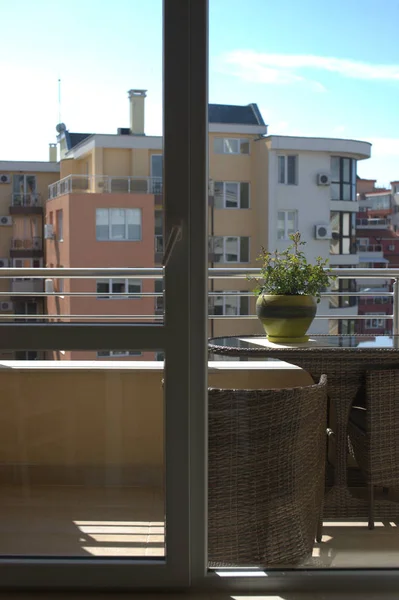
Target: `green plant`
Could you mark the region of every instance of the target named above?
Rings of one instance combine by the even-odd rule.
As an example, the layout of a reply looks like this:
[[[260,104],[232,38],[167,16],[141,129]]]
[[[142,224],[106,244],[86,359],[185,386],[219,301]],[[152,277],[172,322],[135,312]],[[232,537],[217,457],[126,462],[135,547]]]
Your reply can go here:
[[[314,264],[309,263],[300,247],[307,243],[301,241],[301,234],[297,232],[289,236],[292,242],[287,249],[281,252],[276,251],[272,253],[262,247],[258,260],[262,261],[260,278],[249,277],[250,280],[254,280],[257,284],[254,292],[258,295],[262,294],[279,295],[310,295],[316,297],[319,303],[322,290],[326,289],[335,277],[331,273],[331,269],[327,268],[328,260],[317,257]]]

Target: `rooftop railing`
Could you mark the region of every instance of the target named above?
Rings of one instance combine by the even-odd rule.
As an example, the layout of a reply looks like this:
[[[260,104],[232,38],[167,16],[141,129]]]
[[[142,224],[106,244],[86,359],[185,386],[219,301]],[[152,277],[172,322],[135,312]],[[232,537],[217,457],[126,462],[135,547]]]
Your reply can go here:
[[[163,182],[161,177],[129,176],[124,177],[118,176],[74,175],[70,175],[50,185],[48,199],[51,200],[66,194],[77,193],[135,193],[160,195],[163,191]]]

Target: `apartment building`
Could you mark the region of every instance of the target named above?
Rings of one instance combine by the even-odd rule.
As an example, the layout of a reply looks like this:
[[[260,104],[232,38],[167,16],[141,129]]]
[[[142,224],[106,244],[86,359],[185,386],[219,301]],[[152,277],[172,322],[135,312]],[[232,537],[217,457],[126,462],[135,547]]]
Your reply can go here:
[[[260,246],[281,250],[287,247],[290,233],[300,229],[309,260],[319,256],[330,259],[331,266],[357,266],[355,220],[358,209],[356,193],[356,163],[370,156],[370,144],[359,141],[267,135],[267,128],[256,104],[241,106],[210,104],[209,109],[209,265],[217,267],[256,267]],[[72,133],[62,124],[57,125],[60,162],[60,180],[49,187],[49,198],[46,204],[46,266],[79,267],[148,267],[160,265],[164,248],[162,193],[162,137],[146,136],[144,130],[145,90],[129,90],[130,125],[111,135]],[[57,320],[96,318],[123,320],[132,314],[144,319],[163,314],[163,297],[140,296],[141,292],[162,294],[162,281],[92,280],[53,282],[55,293],[47,301],[47,311]],[[210,320],[209,331],[210,336],[259,333],[261,329],[256,319],[239,319],[255,312],[255,302],[251,292],[253,284],[245,280],[218,279],[210,281],[209,314],[215,318]],[[324,298],[318,312],[332,318],[315,321],[313,332],[349,332],[353,326],[349,317],[357,312],[357,304],[344,298],[334,302]],[[108,353],[62,353],[60,359],[133,358],[111,349]],[[61,295],[63,291],[93,294],[87,297]],[[340,280],[336,289],[350,289],[350,284]],[[135,359],[150,359],[149,353],[143,353]],[[339,323],[334,317],[339,314],[347,318]]]
[[[43,222],[44,209],[48,194],[48,186],[59,179],[59,168],[56,144],[49,144],[49,162],[11,161],[0,161],[0,267],[31,268],[44,266]],[[38,315],[38,320],[45,310],[43,296],[34,295],[44,291],[43,279],[16,278],[9,280],[1,278],[0,283],[0,290],[2,294],[0,301],[0,319],[5,320],[16,319],[16,315]],[[41,354],[34,352],[18,352],[7,358],[26,359],[43,358]]]
[[[356,222],[356,235],[359,258],[359,267],[370,268],[399,267],[399,242],[398,223],[399,203],[398,199],[399,183],[395,181],[391,183],[391,188],[379,188],[375,186],[375,180],[364,180],[358,179],[358,189],[359,209]],[[359,298],[359,314],[366,315],[371,318],[357,322],[357,333],[378,335],[392,333],[392,321],[382,317],[392,314],[392,298],[381,294],[392,291],[392,283],[390,279],[384,280],[358,280],[358,290],[363,291],[378,292],[380,296]]]

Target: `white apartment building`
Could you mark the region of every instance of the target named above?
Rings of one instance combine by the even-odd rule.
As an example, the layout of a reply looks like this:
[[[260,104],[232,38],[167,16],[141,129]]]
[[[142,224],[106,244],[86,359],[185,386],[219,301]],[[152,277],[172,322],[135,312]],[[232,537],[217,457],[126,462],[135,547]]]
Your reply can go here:
[[[359,260],[356,248],[356,213],[359,209],[356,194],[356,169],[357,161],[370,158],[371,143],[339,139],[280,136],[271,135],[266,138],[268,183],[267,188],[268,226],[268,248],[282,250],[286,248],[289,234],[299,229],[302,239],[306,244],[304,251],[310,261],[318,256],[329,259],[330,267],[357,267]],[[322,299],[318,308],[318,314],[331,316],[331,320],[315,320],[311,333],[349,333],[354,330],[350,317],[357,314],[357,300],[346,298]],[[334,284],[335,290],[355,289],[355,283],[342,280]],[[340,323],[333,318],[337,314],[348,318]]]

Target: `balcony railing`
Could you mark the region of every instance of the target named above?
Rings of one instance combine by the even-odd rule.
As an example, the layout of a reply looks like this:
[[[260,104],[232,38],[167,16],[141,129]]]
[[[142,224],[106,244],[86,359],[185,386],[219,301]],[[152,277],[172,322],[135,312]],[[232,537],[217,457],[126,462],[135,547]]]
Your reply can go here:
[[[40,194],[36,193],[23,194],[19,193],[12,193],[12,204],[10,204],[14,207],[37,207],[42,205],[41,198]]]
[[[358,252],[382,252],[382,249],[383,251],[382,245],[376,244],[367,245],[359,244],[357,247]]]
[[[49,194],[48,199],[50,200],[66,194],[77,193],[135,193],[161,195],[163,192],[163,182],[161,177],[144,177],[136,176],[132,177],[128,176],[125,177],[113,176],[70,175],[49,186]]]
[[[387,219],[379,218],[359,218],[357,219],[356,220],[356,226],[359,227],[371,227],[369,228],[376,227],[387,226],[391,222]]]
[[[9,279],[25,277],[35,279],[140,279],[163,280],[164,267],[152,268],[0,268],[0,277]],[[393,333],[399,336],[399,269],[385,268],[366,269],[358,268],[336,268],[331,271],[339,279],[350,279],[363,280],[372,279],[393,280],[393,292],[381,291],[351,292],[347,291],[339,292],[329,291],[322,293],[323,297],[391,297],[393,304],[393,313],[384,315],[384,319],[393,321]],[[72,322],[83,322],[101,321],[104,325],[104,317],[107,321],[146,322],[152,322],[162,320],[164,315],[156,314],[117,314],[113,315],[85,314],[57,314],[41,314],[43,320],[66,319]],[[256,268],[208,268],[209,279],[214,279],[236,281],[247,281],[247,276],[260,276],[260,270]],[[89,297],[96,298],[99,293],[93,292],[44,291],[31,293],[36,297]],[[209,292],[209,297],[253,297],[253,291],[226,291]],[[211,314],[209,320],[246,319],[256,319],[256,314]],[[335,310],[333,314],[317,314],[316,319],[328,319],[340,320],[349,318],[345,312],[340,316]],[[27,314],[4,314],[2,318],[11,320],[27,319]],[[140,292],[139,297],[162,298],[164,293],[150,292]],[[351,315],[350,320],[363,320],[371,318],[366,315]],[[118,297],[128,299],[130,292],[118,292]],[[2,297],[9,297],[10,292],[0,292],[0,303]],[[26,296],[26,291],[12,294]]]
[[[33,250],[37,250],[41,251],[43,247],[43,239],[40,237],[34,237],[30,238],[12,238],[11,243],[11,250],[20,250],[18,251],[27,250],[31,251]]]

